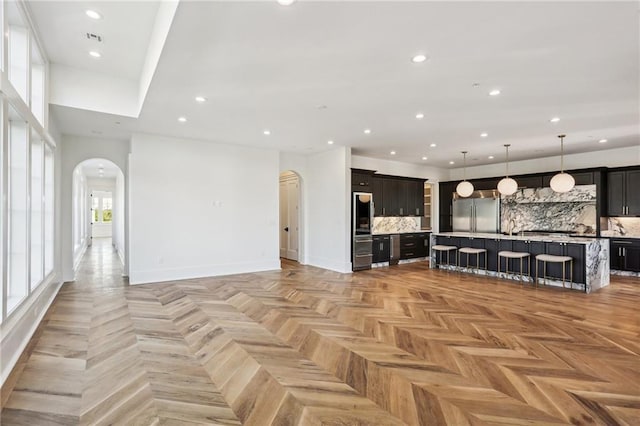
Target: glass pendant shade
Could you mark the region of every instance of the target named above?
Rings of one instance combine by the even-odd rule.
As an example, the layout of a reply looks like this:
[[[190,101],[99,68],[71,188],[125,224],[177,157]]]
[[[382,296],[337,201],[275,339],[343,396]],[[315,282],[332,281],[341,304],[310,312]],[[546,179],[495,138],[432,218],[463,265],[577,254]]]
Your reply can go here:
[[[461,197],[468,197],[472,194],[474,190],[474,186],[470,182],[466,180],[466,155],[467,151],[463,151],[464,164],[463,181],[458,184],[456,188],[456,193]]]
[[[470,182],[465,180],[461,182],[457,185],[456,190],[457,194],[462,197],[468,197],[472,194],[474,190],[474,186]]]
[[[555,192],[562,193],[569,192],[575,185],[575,179],[571,175],[567,173],[562,172],[553,176],[550,182],[550,186]]]
[[[551,188],[556,192],[561,193],[569,192],[575,185],[575,179],[569,174],[564,172],[563,167],[564,167],[563,160],[563,140],[566,135],[563,134],[558,136],[561,141],[561,168],[560,173],[557,174],[551,179],[550,184]]]
[[[500,194],[507,195],[511,195],[515,193],[517,191],[518,187],[517,183],[514,179],[507,177],[506,177],[499,181],[497,188],[500,193]]]
[[[513,179],[509,177],[509,148],[510,144],[505,144],[506,154],[506,177],[499,181],[497,188],[500,194],[505,195],[512,195],[517,191],[518,187],[517,182]]]

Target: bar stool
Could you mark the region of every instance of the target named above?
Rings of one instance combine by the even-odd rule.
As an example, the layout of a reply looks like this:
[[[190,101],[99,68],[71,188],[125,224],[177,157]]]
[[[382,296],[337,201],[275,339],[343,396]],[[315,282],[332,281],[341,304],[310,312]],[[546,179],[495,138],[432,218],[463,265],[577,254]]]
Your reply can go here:
[[[467,267],[469,263],[469,254],[476,254],[476,259],[477,271],[481,270],[480,269],[479,264],[479,256],[484,253],[485,261],[485,272],[487,269],[487,254],[486,256],[487,251],[486,249],[478,248],[467,247],[463,247],[458,250],[458,268],[460,268],[460,254],[465,253],[467,261]]]
[[[573,258],[569,256],[563,256],[544,254],[536,255],[536,288],[538,283],[538,262],[541,261],[543,262],[543,276],[545,286],[546,284],[546,263],[562,263],[562,283],[564,289],[565,287],[565,275],[566,263],[569,262],[570,266],[570,275],[569,288],[571,288],[571,284],[573,280]]]
[[[501,258],[504,257],[505,259],[505,266],[506,264],[505,272],[508,276],[509,271],[508,270],[509,263],[509,259],[520,259],[520,270],[519,268],[521,282],[524,284],[523,275],[523,258],[530,258],[530,253],[526,252],[499,251],[498,256],[498,265],[497,272],[500,273]],[[530,263],[531,262],[527,261],[528,269],[527,267],[528,273],[527,275],[530,279]]]
[[[450,252],[452,251],[456,251],[458,248],[455,246],[441,245],[436,245],[432,246],[432,250],[434,250],[440,253],[440,262],[438,263],[442,264],[442,253],[445,252],[447,253],[447,265],[451,265],[450,262]],[[437,259],[437,252],[436,254],[436,261]],[[455,255],[454,258],[455,260]]]

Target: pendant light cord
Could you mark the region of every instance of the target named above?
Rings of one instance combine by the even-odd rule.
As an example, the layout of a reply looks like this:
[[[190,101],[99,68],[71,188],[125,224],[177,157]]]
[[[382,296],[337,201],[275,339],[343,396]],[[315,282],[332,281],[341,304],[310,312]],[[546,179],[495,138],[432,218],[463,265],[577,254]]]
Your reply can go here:
[[[463,181],[466,181],[466,155],[467,151],[463,151]]]
[[[563,140],[565,136],[566,135],[559,135],[558,137],[560,138],[561,142],[561,172],[562,174],[564,169],[563,162],[564,152],[563,145],[564,147]]]
[[[509,176],[509,144],[505,144],[506,152],[506,178],[510,177]]]

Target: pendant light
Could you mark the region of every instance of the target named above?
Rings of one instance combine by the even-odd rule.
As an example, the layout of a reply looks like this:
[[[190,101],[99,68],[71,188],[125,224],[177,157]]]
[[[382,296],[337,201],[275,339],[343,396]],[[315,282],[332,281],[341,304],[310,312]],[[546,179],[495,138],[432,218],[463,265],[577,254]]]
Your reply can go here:
[[[467,151],[463,151],[462,153],[464,157],[464,165],[463,178],[464,180],[457,185],[456,190],[457,194],[462,197],[469,197],[473,193],[474,189],[472,184],[466,180],[466,157]]]
[[[560,173],[554,175],[550,182],[551,189],[559,193],[564,193],[570,191],[575,185],[575,179],[569,173],[564,173],[563,166],[563,140],[566,135],[563,134],[558,136],[561,142],[561,168]]]
[[[504,195],[512,195],[517,191],[518,187],[517,182],[513,179],[509,177],[509,148],[510,144],[505,144],[506,152],[506,173],[505,178],[499,181],[497,188],[500,193]]]

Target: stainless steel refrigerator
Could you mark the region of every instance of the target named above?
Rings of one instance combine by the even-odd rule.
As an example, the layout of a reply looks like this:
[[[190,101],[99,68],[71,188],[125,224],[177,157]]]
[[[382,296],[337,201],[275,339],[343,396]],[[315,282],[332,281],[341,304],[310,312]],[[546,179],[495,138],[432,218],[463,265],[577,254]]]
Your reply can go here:
[[[499,220],[500,218],[500,197],[498,191],[492,190],[487,190],[483,191],[474,191],[470,197],[463,198],[454,193],[453,202],[453,231],[457,231],[483,233],[497,233],[500,228]]]

